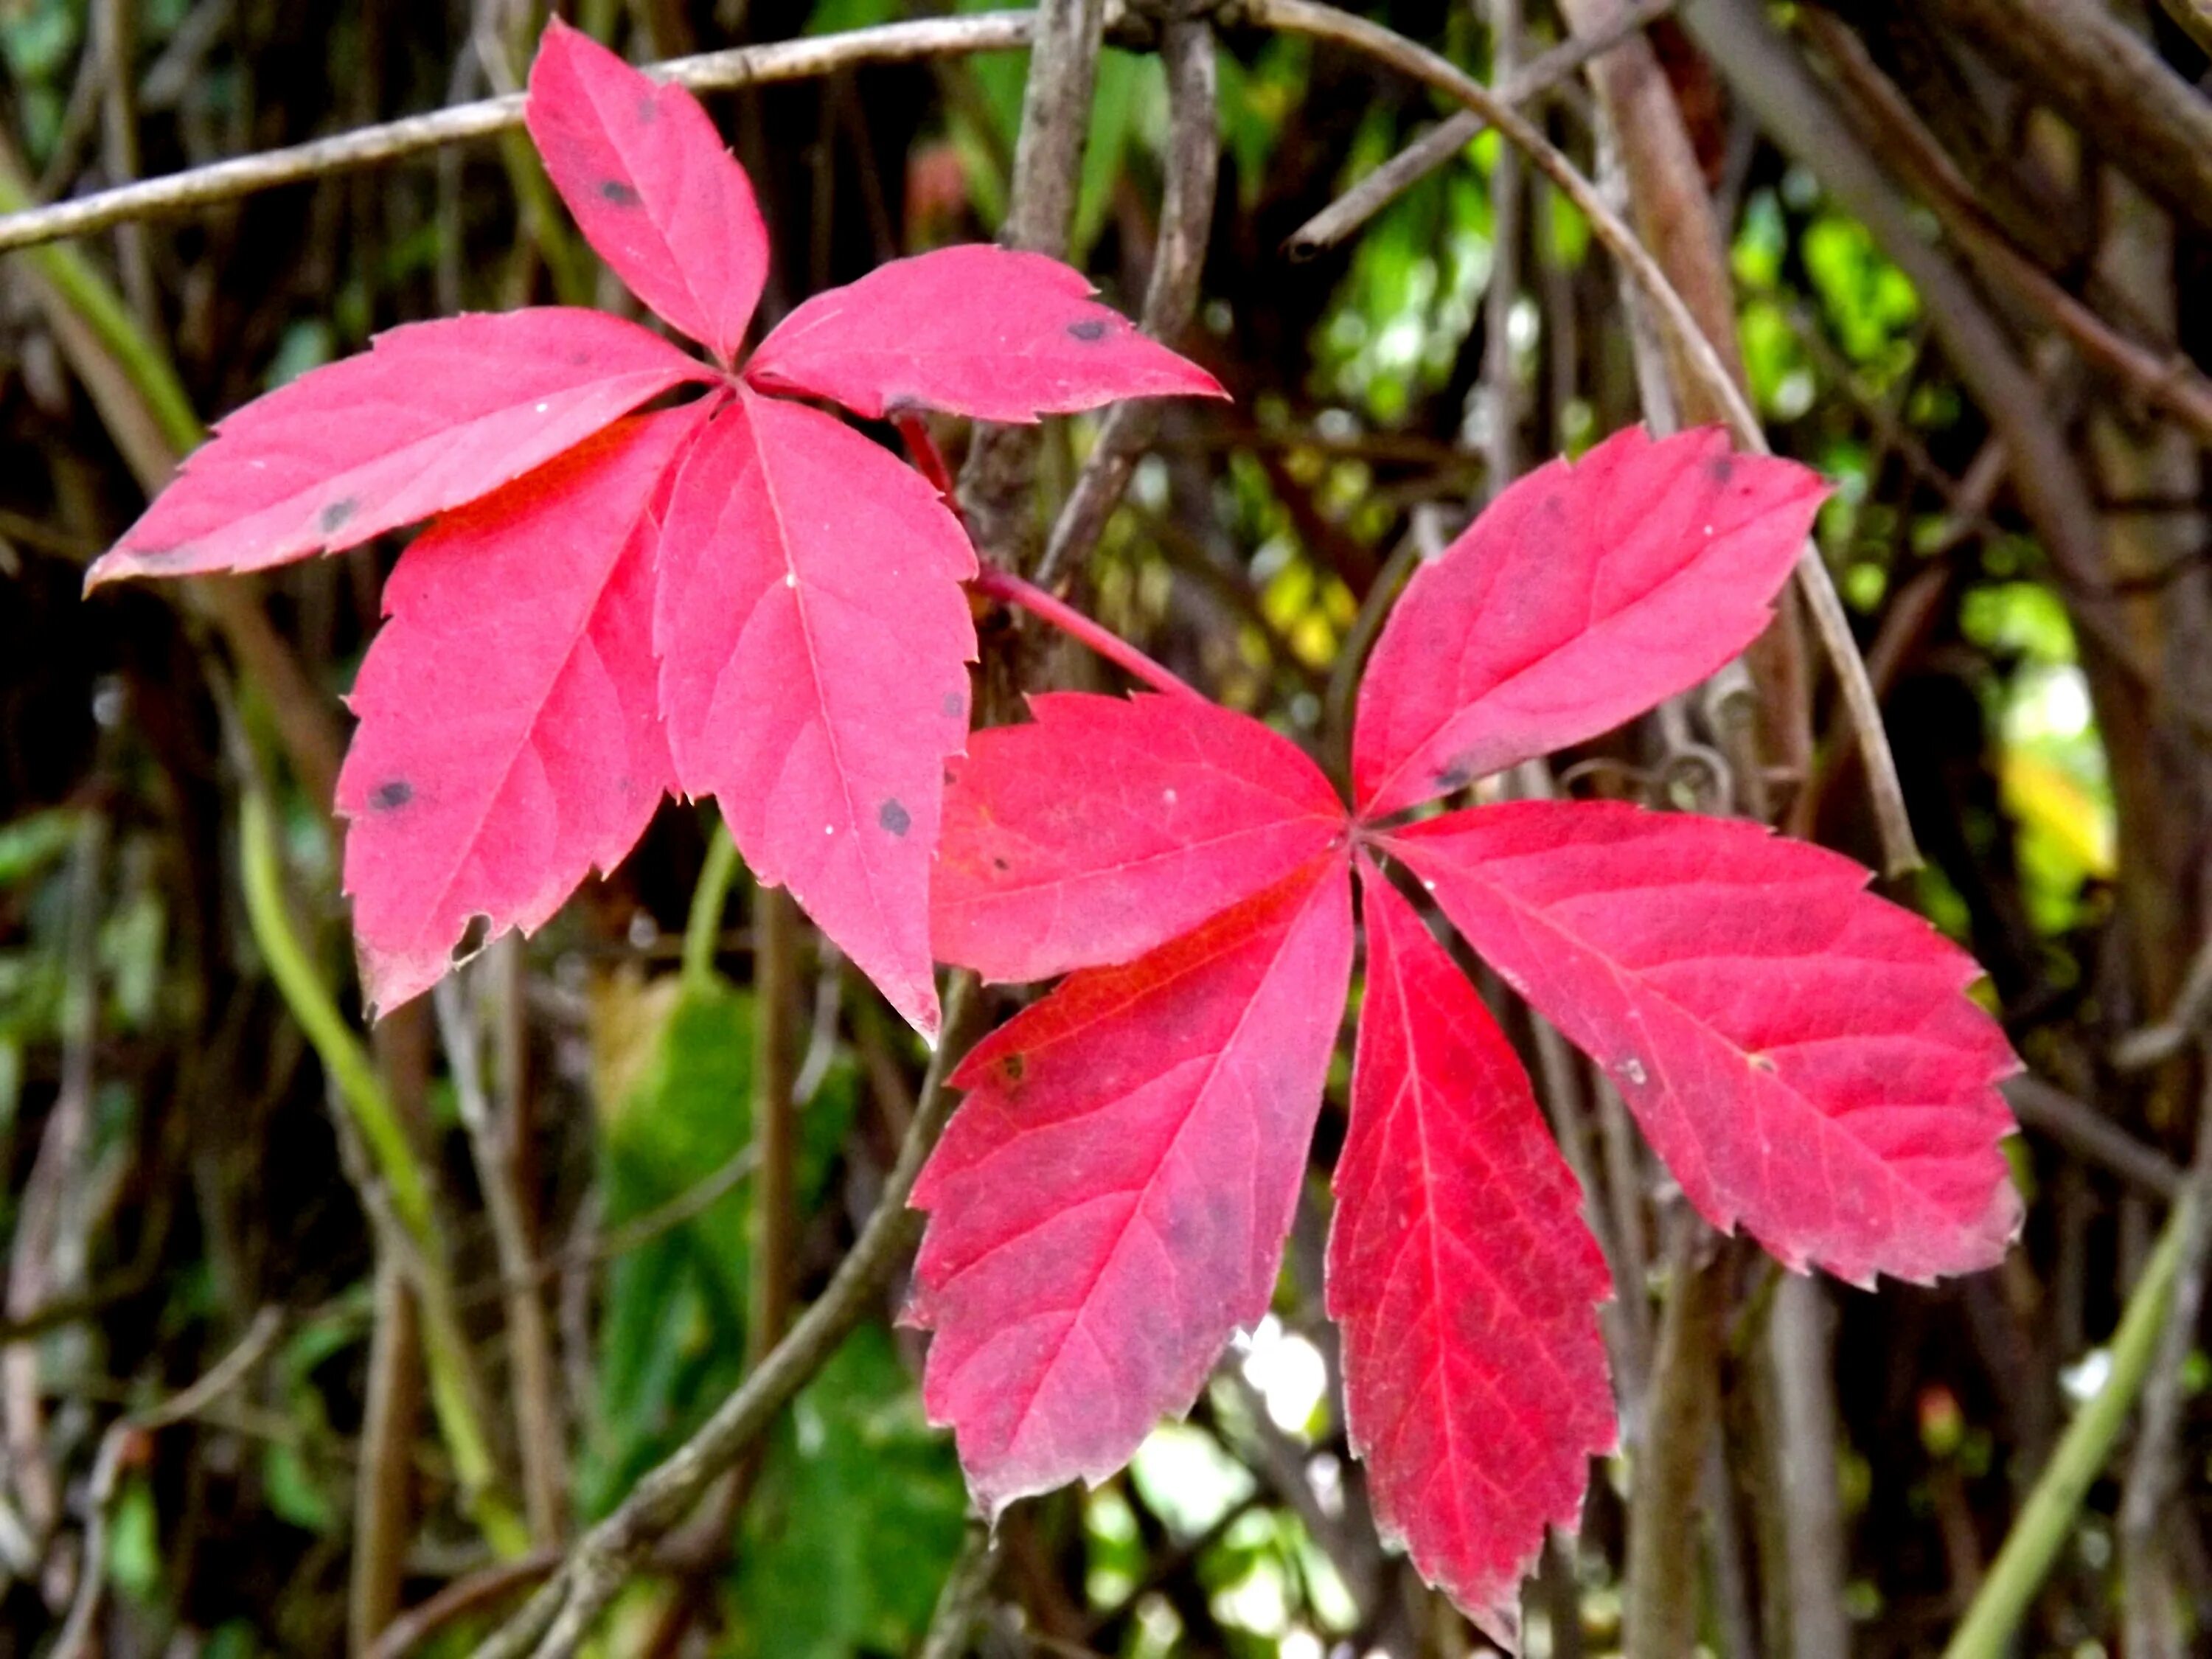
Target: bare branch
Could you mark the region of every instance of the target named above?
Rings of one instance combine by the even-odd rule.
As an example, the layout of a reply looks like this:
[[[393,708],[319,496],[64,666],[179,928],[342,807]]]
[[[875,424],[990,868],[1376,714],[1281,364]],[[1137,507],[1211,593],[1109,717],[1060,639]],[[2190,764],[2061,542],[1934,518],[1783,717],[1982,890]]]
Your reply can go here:
[[[0,252],[82,234],[117,224],[210,205],[273,187],[395,160],[450,143],[492,136],[522,125],[523,98],[518,94],[464,104],[309,143],[235,159],[0,217]],[[905,62],[937,56],[1021,49],[1031,42],[1036,15],[1028,11],[1003,11],[906,22],[687,57],[652,67],[650,72],[697,92],[812,78],[857,64]]]
[[[1461,111],[1436,125],[1361,179],[1289,237],[1284,250],[1293,259],[1310,258],[1346,239],[1405,191],[1455,155],[1491,124],[1474,111]],[[1674,10],[1679,0],[1636,0],[1605,30],[1564,41],[1498,81],[1493,93],[1499,100],[1515,107],[1537,101],[1571,79],[1586,65]]]
[[[1213,31],[1204,21],[1176,21],[1164,26],[1162,46],[1172,115],[1160,225],[1143,310],[1142,326],[1155,338],[1172,345],[1189,326],[1195,314],[1213,211],[1220,151]],[[1037,586],[1047,588],[1088,556],[1157,426],[1158,405],[1149,399],[1122,402],[1110,411],[1054,527],[1035,575]]]

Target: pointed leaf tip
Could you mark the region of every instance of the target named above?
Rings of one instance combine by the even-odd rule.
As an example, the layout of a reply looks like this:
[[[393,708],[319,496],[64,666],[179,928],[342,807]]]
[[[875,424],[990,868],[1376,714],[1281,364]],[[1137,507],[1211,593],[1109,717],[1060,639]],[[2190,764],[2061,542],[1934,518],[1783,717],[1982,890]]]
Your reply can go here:
[[[1788,1267],[1817,1266],[1855,1285],[1883,1274],[1917,1282],[1993,1266],[2016,1232],[2021,1209],[2000,1143],[2016,1126],[1996,1085],[2019,1066],[2000,1027],[1964,994],[1979,969],[1923,919],[1863,891],[1869,872],[1844,857],[1746,823],[1597,803],[1520,802],[1449,814],[1390,836],[1384,846],[1418,872],[1468,944],[1610,1076],[1692,1203],[1717,1228],[1745,1227]]]
[[[118,544],[88,571],[87,590],[118,578],[250,571],[349,546],[486,495],[574,447],[641,404],[679,385],[707,377],[704,366],[642,327],[598,312],[572,307],[542,307],[402,325],[375,337],[369,350],[311,371],[228,416]]]
[[[1513,763],[1600,734],[1706,678],[1747,646],[1765,627],[1827,488],[1814,472],[1790,461],[1733,453],[1721,428],[1706,428],[1656,441],[1634,427],[1611,436],[1576,462],[1555,461],[1513,483],[1442,556],[1415,572],[1387,623],[1360,686],[1353,738],[1355,793],[1363,815],[1380,818],[1448,793]]]
[[[1403,1540],[1417,1568],[1503,1646],[1516,1644],[1519,1586],[1540,1551],[1547,1524],[1571,1528],[1578,1522],[1590,1458],[1615,1443],[1615,1413],[1596,1310],[1612,1289],[1602,1259],[1581,1216],[1582,1196],[1549,1135],[1524,1073],[1480,996],[1407,902],[1363,856],[1360,878],[1369,954],[1352,1078],[1350,1129],[1333,1179],[1337,1200],[1328,1245],[1327,1310],[1342,1330],[1347,1435],[1366,1468],[1378,1526]]]
[[[912,408],[936,409],[1007,423],[1092,408],[1121,398],[1170,395],[1227,396],[1214,376],[1140,332],[1127,318],[1093,298],[1094,289],[1080,271],[1042,255],[981,244],[960,246],[885,264],[851,284],[816,295],[790,313],[762,343],[744,372],[763,390],[824,397],[871,419]]]
[[[933,1036],[940,1020],[928,941],[929,887],[947,760],[966,744],[974,628],[961,584],[975,568],[969,540],[927,483],[882,448],[822,411],[742,390],[714,418],[682,467],[663,519],[652,638],[659,656],[659,703],[681,789],[690,797],[714,797],[748,865],[763,882],[783,886],[919,1031]]]
[[[525,113],[528,131],[557,190],[592,246],[638,297],[673,327],[707,347],[725,364],[735,361],[765,282],[770,246],[750,182],[696,97],[679,86],[657,82],[556,17],[549,23],[532,68]]]
[[[923,1392],[932,1420],[953,1425],[972,1492],[989,1509],[1080,1477],[1097,1481],[1121,1467],[1164,1414],[1186,1411],[1231,1334],[1265,1315],[1298,1190],[1349,975],[1352,948],[1349,888],[1342,857],[1331,854],[1132,964],[1081,972],[977,1046],[953,1079],[970,1091],[915,1188],[913,1204],[930,1212],[908,1313],[933,1332]]]

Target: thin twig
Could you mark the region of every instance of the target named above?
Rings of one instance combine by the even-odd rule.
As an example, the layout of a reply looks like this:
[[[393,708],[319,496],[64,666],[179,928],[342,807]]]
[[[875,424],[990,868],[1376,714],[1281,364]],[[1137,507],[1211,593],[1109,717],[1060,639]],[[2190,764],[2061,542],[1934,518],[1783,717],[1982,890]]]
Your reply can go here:
[[[107,1583],[108,1522],[124,1468],[144,1435],[191,1418],[238,1384],[271,1347],[284,1323],[278,1310],[265,1306],[233,1349],[198,1380],[172,1398],[146,1410],[128,1414],[110,1426],[100,1441],[87,1494],[88,1510],[84,1548],[76,1593],[51,1659],[77,1659],[93,1650],[93,1627]]]
[[[465,104],[288,148],[245,156],[0,217],[0,252],[82,234],[119,223],[203,207],[280,185],[394,160],[449,143],[488,137],[518,127],[523,123],[523,98],[519,94]],[[864,63],[894,63],[944,55],[1015,50],[1030,46],[1036,17],[1029,11],[1000,11],[965,16],[927,19],[693,56],[653,66],[649,72],[696,91],[720,90],[810,78]]]
[[[434,1595],[392,1621],[367,1650],[366,1659],[402,1659],[447,1626],[541,1579],[558,1567],[564,1558],[557,1549],[544,1549],[513,1560],[496,1563],[483,1571],[450,1583]]]
[[[1169,88],[1170,125],[1160,222],[1142,314],[1142,326],[1152,337],[1172,345],[1188,329],[1195,315],[1213,210],[1220,152],[1214,37],[1206,21],[1176,20],[1164,26],[1161,51]],[[1139,398],[1116,404],[1102,423],[1097,439],[1054,523],[1034,578],[1048,590],[1088,557],[1156,428],[1158,410],[1155,401]]]
[[[941,1590],[917,1659],[964,1659],[999,1562],[999,1546],[992,1529],[972,1519],[965,1529],[962,1547]]]
[[[511,1358],[509,1383],[520,1456],[525,1512],[533,1541],[548,1545],[560,1537],[567,1477],[562,1454],[563,1432],[554,1401],[554,1370],[550,1334],[538,1288],[530,1277],[533,1252],[518,1174],[511,1119],[495,1109],[485,1085],[475,1007],[461,975],[449,975],[434,988],[433,999],[457,1102],[491,1225],[504,1296]],[[487,953],[494,961],[519,951],[520,940],[509,933]]]
[[[777,1346],[684,1444],[638,1481],[623,1504],[575,1545],[563,1566],[514,1618],[477,1650],[477,1659],[556,1659],[574,1653],[608,1602],[653,1543],[681,1522],[712,1484],[742,1456],[862,1318],[907,1255],[920,1218],[906,1207],[909,1194],[950,1114],[952,1096],[945,1079],[972,1038],[971,1020],[981,1007],[974,975],[956,974],[946,994],[945,1033],[927,1074],[915,1117],[878,1204],[830,1285]]]
[[[1470,110],[1452,114],[1366,175],[1292,234],[1285,245],[1285,252],[1293,259],[1310,259],[1348,237],[1405,191],[1457,155],[1491,124],[1486,117]],[[1516,107],[1537,100],[1571,78],[1589,63],[1672,11],[1679,0],[1637,0],[1607,30],[1568,40],[1532,59],[1525,67],[1498,77],[1493,94],[1503,103]]]
[[[2023,1126],[2039,1130],[2080,1157],[2170,1202],[2179,1195],[2185,1178],[2184,1171],[2163,1153],[2137,1139],[2100,1113],[2044,1079],[2025,1073],[2007,1079],[2002,1087],[2006,1101]]]
[[[2166,1323],[2145,1388],[2136,1440],[2130,1458],[2118,1516],[2123,1581],[2124,1650],[2132,1659],[2181,1659],[2185,1648],[2162,1522],[2177,1490],[2183,1461],[2179,1439],[2187,1399],[2184,1371],[2196,1345],[2197,1325],[2205,1295],[2208,1250],[2212,1245],[2212,1096],[2209,1090],[2200,1093],[2199,1116],[2189,1185],[2195,1220],[2187,1233]]]
[[[2181,987],[2165,1016],[2154,1024],[2128,1034],[2116,1045],[2112,1056],[2115,1067],[2123,1072],[2139,1072],[2160,1065],[2179,1052],[2192,1039],[2212,1008],[2212,933],[2208,933],[2191,959]]]
[[[1771,453],[1759,423],[1713,345],[1650,254],[1589,179],[1528,120],[1448,60],[1380,25],[1315,0],[1249,0],[1249,16],[1258,25],[1352,47],[1430,86],[1485,116],[1505,139],[1518,146],[1588,220],[1594,234],[1649,299],[1685,363],[1723,410],[1737,444],[1753,453]],[[1919,864],[1895,767],[1875,699],[1842,603],[1817,549],[1809,541],[1802,551],[1796,570],[1816,632],[1833,666],[1863,755],[1871,801],[1888,869],[1897,872]]]

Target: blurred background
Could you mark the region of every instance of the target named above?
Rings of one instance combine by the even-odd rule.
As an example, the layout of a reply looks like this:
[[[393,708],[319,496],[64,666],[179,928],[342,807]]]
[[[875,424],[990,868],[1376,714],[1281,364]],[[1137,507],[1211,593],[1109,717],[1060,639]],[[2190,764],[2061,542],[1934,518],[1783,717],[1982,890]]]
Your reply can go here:
[[[79,592],[84,565],[132,520],[206,421],[405,320],[556,301],[635,312],[569,226],[526,144],[509,134],[0,258],[0,1656],[464,1653],[573,1537],[694,1428],[833,1268],[872,1206],[914,1109],[924,1056],[903,1026],[793,912],[709,863],[712,820],[671,803],[627,864],[531,940],[495,942],[440,994],[362,1025],[328,800],[393,543],[244,580]],[[2176,1232],[2168,1332],[2116,1361],[2113,1331],[2176,1203],[2197,1192],[2212,769],[2212,613],[2202,447],[2212,438],[2212,118],[2202,0],[1806,1],[1379,1],[1364,12],[1492,82],[1627,19],[1650,25],[1527,106],[1645,238],[1733,357],[1774,447],[1834,481],[1817,536],[1881,694],[1925,868],[1883,885],[1974,951],[2029,1075],[2014,1089],[2027,1230],[2000,1270],[1933,1289],[1795,1282],[1692,1220],[1604,1085],[1498,995],[1577,1166],[1621,1296],[1607,1316],[1626,1439],[1528,1592],[1528,1651],[1832,1658],[1937,1652],[1979,1592],[2076,1408],[2121,1379],[2143,1402],[2093,1450],[2085,1500],[2037,1519],[2056,1553],[2006,1651],[2082,1658],[2202,1651],[2212,1597],[2200,1228]],[[1188,350],[1234,391],[1234,406],[1171,404],[1073,597],[1175,670],[1339,766],[1359,656],[1403,575],[1516,472],[1630,422],[1711,419],[1578,213],[1486,132],[1339,234],[1308,222],[1449,112],[1368,58],[1222,16],[1219,183]],[[1226,1357],[1188,1423],[1163,1426],[1121,1477],[1018,1506],[967,1605],[986,1653],[1460,1656],[1483,1644],[1376,1536],[1344,1435],[1318,1270],[1350,1045],[1343,1046],[1273,1316]],[[546,8],[536,0],[0,0],[0,210],[309,139],[518,87]],[[917,1651],[969,1534],[950,1439],[925,1425],[896,1289],[614,1607],[599,1651],[834,1658]],[[1026,62],[1004,54],[862,69],[706,100],[757,188],[776,248],[763,319],[897,254],[995,234],[1006,208]],[[1739,672],[1605,742],[1488,785],[1756,815],[1880,864],[1867,790],[1825,661],[1793,610]],[[1069,256],[1134,313],[1158,243],[1169,100],[1139,30],[1101,61]],[[902,0],[580,0],[569,18],[639,61],[920,15]],[[753,1216],[760,1101],[792,1109],[788,1224]],[[1097,423],[1048,427],[1038,494],[1064,495]],[[1031,683],[1116,686],[1096,662],[1046,649]],[[1680,1571],[1632,1585],[1631,1536],[1671,1540]]]

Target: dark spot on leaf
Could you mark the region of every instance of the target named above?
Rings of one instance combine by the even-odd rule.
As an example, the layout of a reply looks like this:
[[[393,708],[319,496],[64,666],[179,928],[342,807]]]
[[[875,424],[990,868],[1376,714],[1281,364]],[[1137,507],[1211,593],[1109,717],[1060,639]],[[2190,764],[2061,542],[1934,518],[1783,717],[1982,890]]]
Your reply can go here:
[[[948,693],[943,699],[941,704],[942,712],[947,719],[957,719],[964,716],[966,711],[965,700],[958,693]]]
[[[880,805],[878,815],[879,825],[894,836],[903,837],[908,832],[911,824],[910,815],[902,804],[894,799],[887,799]]]
[[[1109,324],[1103,319],[1094,317],[1081,319],[1070,325],[1066,331],[1073,337],[1084,343],[1094,343],[1103,340],[1109,331]]]
[[[1466,787],[1474,781],[1472,773],[1464,763],[1455,763],[1434,774],[1433,782],[1436,787],[1447,793],[1455,792]]]
[[[994,855],[990,861],[994,871],[1004,872],[1010,870],[1011,866],[1010,862],[1002,856]]]
[[[378,811],[392,811],[405,805],[411,800],[413,794],[412,786],[403,779],[393,779],[376,787],[370,794],[370,805]]]
[[[1705,466],[1709,477],[1717,486],[1724,488],[1733,481],[1736,470],[1736,461],[1733,453],[1724,453],[1708,458]]]
[[[1005,1055],[999,1063],[998,1068],[1005,1080],[1009,1085],[1019,1084],[1026,1074],[1026,1057],[1018,1051]]]
[[[641,199],[638,191],[631,185],[623,181],[611,179],[604,182],[599,186],[599,193],[605,201],[615,206],[622,208],[633,208],[638,206]]]
[[[335,533],[355,516],[358,504],[355,499],[348,497],[330,502],[322,508],[319,521],[321,532],[326,535]]]

